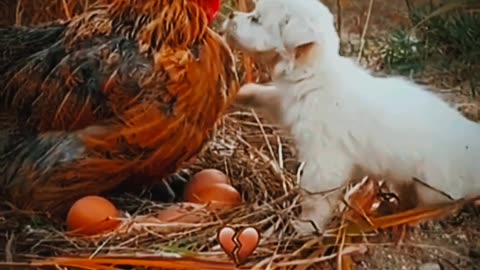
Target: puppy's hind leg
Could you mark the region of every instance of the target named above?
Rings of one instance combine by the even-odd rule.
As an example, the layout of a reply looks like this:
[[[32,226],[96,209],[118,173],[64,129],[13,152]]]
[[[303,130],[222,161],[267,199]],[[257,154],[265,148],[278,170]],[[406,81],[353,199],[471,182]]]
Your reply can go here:
[[[276,87],[272,85],[264,85],[253,83],[247,83],[241,87],[236,98],[236,103],[243,106],[251,107],[255,108],[260,107],[267,106],[267,104],[271,103],[272,98],[277,100],[278,96],[278,91]]]

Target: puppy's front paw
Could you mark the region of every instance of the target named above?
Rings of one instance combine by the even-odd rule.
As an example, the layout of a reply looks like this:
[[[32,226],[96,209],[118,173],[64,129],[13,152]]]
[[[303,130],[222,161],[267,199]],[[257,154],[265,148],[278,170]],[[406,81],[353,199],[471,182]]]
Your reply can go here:
[[[256,94],[254,93],[260,90],[259,89],[261,86],[255,83],[248,83],[241,86],[238,95],[241,96],[248,96]]]
[[[256,94],[260,89],[261,87],[260,85],[253,83],[247,83],[241,87],[237,95],[237,103],[241,105],[250,106],[254,104],[255,104]]]

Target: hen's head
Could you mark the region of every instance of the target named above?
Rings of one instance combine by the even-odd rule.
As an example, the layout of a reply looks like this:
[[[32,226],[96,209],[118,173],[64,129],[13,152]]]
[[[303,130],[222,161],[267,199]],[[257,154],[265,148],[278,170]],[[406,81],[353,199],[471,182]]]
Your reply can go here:
[[[209,23],[212,23],[220,10],[221,6],[221,0],[191,0],[197,3],[198,5],[204,9],[207,15]]]

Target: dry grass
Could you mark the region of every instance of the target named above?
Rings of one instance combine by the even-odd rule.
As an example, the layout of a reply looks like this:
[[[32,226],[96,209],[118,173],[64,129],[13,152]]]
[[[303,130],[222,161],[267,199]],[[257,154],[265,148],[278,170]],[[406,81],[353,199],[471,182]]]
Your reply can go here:
[[[66,232],[63,220],[54,220],[42,213],[27,213],[19,211],[9,205],[3,205],[0,209],[0,257],[6,261],[0,268],[17,265],[21,270],[27,267],[24,263],[35,261],[34,268],[57,269],[121,269],[106,265],[113,263],[132,266],[123,269],[156,269],[235,269],[218,244],[215,233],[225,224],[235,227],[256,226],[262,233],[262,239],[258,248],[243,267],[261,269],[353,269],[354,265],[359,269],[398,269],[406,265],[398,264],[392,268],[386,267],[380,262],[392,254],[401,257],[404,252],[416,255],[419,249],[426,254],[437,254],[435,258],[452,257],[459,258],[467,267],[475,264],[474,259],[464,252],[452,250],[450,245],[440,246],[436,243],[422,242],[422,233],[413,233],[418,241],[405,237],[402,247],[398,247],[391,226],[417,221],[421,218],[437,217],[463,208],[463,202],[439,208],[398,215],[393,218],[370,218],[371,226],[354,210],[366,210],[366,207],[343,208],[338,214],[329,231],[320,237],[315,236],[300,238],[296,236],[290,223],[299,211],[299,201],[297,181],[301,166],[296,159],[296,151],[290,136],[264,121],[252,111],[245,111],[233,108],[224,118],[222,126],[206,150],[192,166],[185,170],[190,175],[203,168],[216,168],[225,172],[231,177],[232,183],[241,193],[245,204],[236,208],[213,212],[207,208],[198,210],[203,222],[189,224],[148,222],[148,218],[169,205],[151,200],[147,194],[125,194],[109,197],[124,213],[123,224],[120,229],[108,234],[88,238],[71,236]],[[84,10],[93,3],[86,1],[58,0],[19,0],[15,21],[20,24],[44,22],[54,19],[65,19]],[[264,81],[267,77],[263,69],[257,66],[253,71],[245,73],[243,56],[238,55],[240,70],[246,80],[255,78]],[[370,187],[361,196],[371,200],[377,190]],[[479,219],[468,215],[468,221],[477,225]],[[195,261],[198,257],[216,261],[212,263]],[[392,250],[384,256],[373,251],[378,250]],[[378,264],[370,262],[364,254],[374,257]],[[107,258],[107,262],[90,260],[94,258]],[[480,236],[480,231],[470,232],[472,237]],[[77,258],[73,260],[58,258],[65,256]],[[363,55],[369,54],[367,50],[362,50]],[[8,1],[0,0],[0,6]],[[172,259],[183,257],[180,261]],[[374,226],[378,230],[369,230]]]

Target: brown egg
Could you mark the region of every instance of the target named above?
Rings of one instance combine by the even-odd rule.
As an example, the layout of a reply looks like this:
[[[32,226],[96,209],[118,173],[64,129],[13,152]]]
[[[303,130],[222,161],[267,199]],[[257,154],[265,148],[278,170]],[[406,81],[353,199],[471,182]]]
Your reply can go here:
[[[77,234],[92,235],[101,233],[112,230],[120,225],[120,220],[116,220],[116,218],[120,217],[120,213],[116,207],[108,200],[99,196],[86,196],[75,202],[70,209],[67,218],[67,226],[70,231]]]
[[[203,218],[201,210],[200,210],[203,206],[198,204],[192,203],[179,203],[181,204],[173,205],[158,212],[155,217],[159,220],[165,222],[173,222],[190,223],[194,223],[201,222]]]
[[[203,204],[208,203],[214,208],[221,207],[219,208],[227,207],[231,207],[241,204],[242,200],[239,193],[235,188],[230,185],[222,183],[216,183],[203,188],[194,194],[195,196],[191,197],[191,202]]]
[[[189,202],[194,202],[198,199],[194,198],[197,197],[199,193],[201,193],[203,189],[208,189],[211,185],[220,183],[228,185],[230,181],[227,175],[220,171],[215,169],[205,169],[195,174],[186,186],[184,193],[184,199]]]

